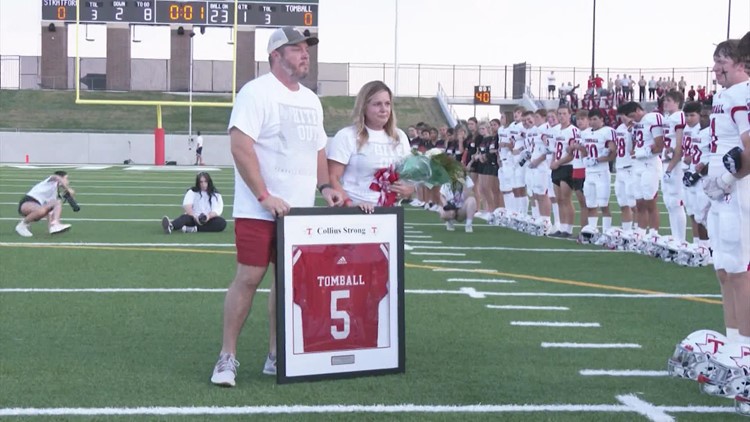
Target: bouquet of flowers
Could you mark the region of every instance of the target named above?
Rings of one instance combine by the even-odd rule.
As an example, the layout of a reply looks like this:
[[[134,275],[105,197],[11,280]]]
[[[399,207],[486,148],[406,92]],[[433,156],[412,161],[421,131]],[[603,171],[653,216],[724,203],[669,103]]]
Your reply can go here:
[[[423,184],[429,188],[447,183],[455,184],[463,184],[465,179],[465,171],[460,163],[440,149],[434,148],[422,154],[414,150],[399,162],[386,168],[379,169],[374,175],[374,179],[370,186],[371,190],[380,192],[380,197],[376,206],[392,206],[397,204],[397,194],[390,190],[390,186],[397,181],[401,180]]]

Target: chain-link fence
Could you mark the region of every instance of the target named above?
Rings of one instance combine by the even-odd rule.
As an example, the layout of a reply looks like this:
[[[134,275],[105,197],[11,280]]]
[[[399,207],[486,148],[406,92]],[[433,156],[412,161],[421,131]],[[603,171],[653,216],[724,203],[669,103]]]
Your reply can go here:
[[[514,81],[513,66],[406,64],[398,64],[398,73],[393,63],[318,63],[317,90],[321,96],[354,96],[364,84],[372,80],[382,80],[394,89],[397,96],[424,97],[436,97],[439,85],[447,97],[459,99],[472,99],[475,85],[490,86],[493,99],[512,99],[514,82],[525,87],[524,91],[537,98],[547,98],[548,77],[554,72],[555,87],[569,84],[585,88],[590,72],[589,67],[562,67],[525,65],[524,81]],[[73,89],[73,66],[68,66],[68,75],[41,75],[40,57],[0,56],[0,89]],[[683,78],[688,87],[706,86],[710,92],[716,88],[710,67],[675,68],[605,68],[597,68],[596,73],[603,79],[605,89],[609,81],[628,74],[635,82],[635,92],[637,97],[639,80],[642,76],[648,81],[652,78],[678,81]],[[171,76],[169,60],[132,59],[131,68],[131,91],[187,91],[187,77]],[[193,90],[205,92],[231,92],[231,61],[194,61]],[[97,90],[106,89],[106,75],[99,70],[93,73],[84,70],[82,64],[82,90]],[[255,75],[267,72],[268,64],[264,62],[256,62]],[[106,59],[99,59],[104,65]]]

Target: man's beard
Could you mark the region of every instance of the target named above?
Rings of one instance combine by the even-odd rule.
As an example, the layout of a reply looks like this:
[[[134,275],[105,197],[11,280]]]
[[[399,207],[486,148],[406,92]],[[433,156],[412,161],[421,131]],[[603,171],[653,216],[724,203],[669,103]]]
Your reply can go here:
[[[308,71],[304,72],[296,69],[291,66],[291,64],[282,57],[279,62],[282,69],[288,76],[293,78],[299,81],[305,78],[308,74]]]

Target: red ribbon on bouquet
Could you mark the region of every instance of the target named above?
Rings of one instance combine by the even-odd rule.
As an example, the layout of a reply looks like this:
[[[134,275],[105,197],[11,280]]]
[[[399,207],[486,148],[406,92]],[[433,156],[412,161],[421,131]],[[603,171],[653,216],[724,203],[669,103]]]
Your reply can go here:
[[[393,206],[396,202],[397,198],[397,193],[390,191],[390,185],[399,180],[399,175],[392,164],[390,167],[378,169],[374,175],[374,180],[370,185],[370,189],[377,192],[380,192],[380,196],[377,205],[387,207]]]

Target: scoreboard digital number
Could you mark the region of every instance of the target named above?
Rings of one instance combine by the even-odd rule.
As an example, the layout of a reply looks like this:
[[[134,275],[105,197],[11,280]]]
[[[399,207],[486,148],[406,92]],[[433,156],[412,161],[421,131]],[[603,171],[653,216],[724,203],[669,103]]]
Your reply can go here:
[[[80,4],[80,21],[84,23],[115,23],[119,22],[137,24],[188,24],[214,26],[233,26],[235,18],[234,0],[196,1],[164,0],[79,0]],[[237,24],[245,26],[285,26],[314,27],[318,26],[318,0],[302,0],[297,2],[273,1],[258,2],[254,1],[240,1],[237,5]],[[50,21],[76,22],[76,0],[42,0],[42,20]]]
[[[487,86],[478,85],[474,87],[474,105],[487,105],[491,104],[491,88],[488,84]]]

